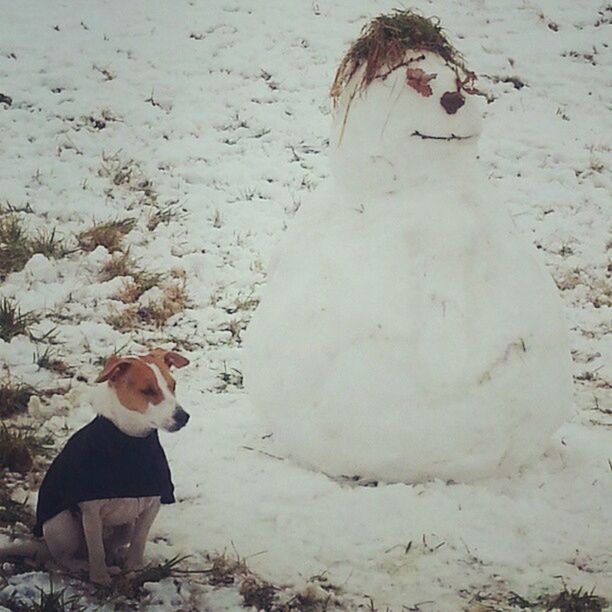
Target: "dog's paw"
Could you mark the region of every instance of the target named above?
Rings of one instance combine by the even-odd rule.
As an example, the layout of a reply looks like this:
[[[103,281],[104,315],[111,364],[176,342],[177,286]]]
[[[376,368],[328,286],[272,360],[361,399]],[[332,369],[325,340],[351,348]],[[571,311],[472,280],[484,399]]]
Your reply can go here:
[[[131,548],[128,552],[124,567],[127,571],[136,571],[142,569],[145,565],[143,555],[132,549]]]
[[[109,566],[107,567],[108,571],[111,576],[115,576],[121,573],[122,571],[121,567],[112,565],[114,566]]]

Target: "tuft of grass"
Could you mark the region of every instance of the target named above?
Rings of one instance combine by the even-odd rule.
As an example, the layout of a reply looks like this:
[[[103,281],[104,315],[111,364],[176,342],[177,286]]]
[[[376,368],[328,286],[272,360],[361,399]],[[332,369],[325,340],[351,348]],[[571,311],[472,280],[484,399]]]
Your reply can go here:
[[[160,224],[168,224],[172,221],[177,221],[184,217],[184,212],[180,210],[180,205],[176,202],[167,203],[163,208],[159,208],[150,214],[147,224],[147,228],[151,231],[155,230]]]
[[[463,89],[470,94],[475,75],[467,70],[462,57],[447,39],[440,26],[437,18],[427,18],[412,11],[397,9],[389,13],[380,15],[365,25],[359,37],[348,50],[341,62],[334,79],[331,90],[331,98],[336,101],[346,85],[360,68],[364,65],[364,71],[358,89],[363,90],[375,79],[384,77],[400,67],[407,65],[406,52],[431,52],[443,58],[446,63],[454,69]],[[387,70],[386,74],[379,74],[382,69]]]
[[[233,386],[239,389],[243,389],[243,374],[235,368],[230,368],[230,372],[228,370],[226,362],[224,362],[224,371],[218,374],[220,381],[216,386],[214,390],[219,393],[226,392],[229,387]]]
[[[121,346],[115,348],[111,354],[100,356],[93,361],[93,364],[97,366],[105,366],[106,364],[111,358],[116,357],[118,358],[127,354],[126,350],[130,342],[128,341]]]
[[[4,217],[0,217],[0,280],[3,280],[9,273],[23,269],[32,254],[28,245],[29,239],[28,235],[19,217],[11,214]]]
[[[30,241],[30,247],[33,253],[40,253],[49,259],[58,259],[64,257],[72,251],[66,247],[64,243],[57,238],[56,233],[56,228],[52,228],[51,230],[40,230]]]
[[[540,596],[534,601],[530,601],[515,592],[511,592],[508,601],[509,605],[523,609],[540,609],[548,611],[552,610],[560,612],[602,612],[607,605],[607,601],[602,597],[594,595],[594,588],[589,592],[580,587],[576,589],[568,589],[564,582],[563,588],[559,593]]]
[[[170,317],[184,310],[187,299],[184,283],[171,282],[161,287],[162,295],[158,301],[143,305],[134,303],[127,307],[110,315],[106,320],[111,325],[117,329],[123,331],[132,330],[142,324],[147,324],[162,327]],[[133,290],[138,293],[137,287]],[[123,297],[132,297],[129,295]]]
[[[8,342],[15,336],[29,333],[29,327],[32,323],[36,322],[36,318],[32,312],[28,312],[22,313],[19,307],[14,301],[4,297],[0,302],[0,339]]]
[[[0,526],[13,528],[19,523],[24,525],[29,528],[33,527],[35,520],[34,515],[27,503],[27,500],[21,503],[13,500],[9,493],[0,487]]]
[[[249,570],[245,560],[236,555],[235,559],[228,556],[224,553],[219,555],[206,555],[207,560],[211,562],[211,566],[206,570],[209,584],[213,586],[227,586],[235,583],[237,576],[243,576],[248,575]]]
[[[13,472],[18,472],[24,474],[30,471],[34,463],[35,457],[47,454],[50,446],[53,444],[52,439],[48,436],[40,437],[33,433],[32,428],[22,427],[8,427],[4,424],[0,424],[0,469],[7,469]]]
[[[102,164],[98,174],[102,177],[109,179],[113,186],[122,186],[131,192],[140,194],[139,203],[143,205],[154,206],[158,204],[158,195],[151,181],[146,177],[138,163],[132,159],[122,159],[118,152],[111,155],[102,155]]]
[[[85,251],[90,252],[94,250],[99,246],[103,246],[110,252],[118,251],[122,249],[123,241],[124,237],[135,227],[136,221],[134,218],[126,218],[126,219],[111,221],[105,223],[95,224],[89,229],[78,234],[77,239],[80,248]]]
[[[66,375],[71,372],[71,368],[66,363],[66,362],[59,358],[56,350],[49,346],[47,346],[42,354],[38,352],[35,355],[35,362],[39,368],[48,370],[56,373],[60,375]]]
[[[54,586],[52,576],[49,577],[49,587],[48,592],[37,586],[38,594],[37,599],[31,601],[26,604],[14,599],[7,602],[15,612],[81,612],[87,608],[79,603],[82,599],[82,595],[76,594],[68,596],[66,587],[56,590]]]
[[[139,268],[134,268],[129,275],[131,279],[125,283],[118,295],[118,299],[125,303],[134,303],[148,290],[159,285],[163,279],[163,275],[160,273],[145,271]]]
[[[21,383],[12,384],[8,379],[0,385],[0,417],[4,419],[19,413],[25,412],[27,408],[29,401],[32,396],[38,394],[32,386]]]
[[[49,258],[58,259],[70,253],[64,243],[57,238],[55,228],[47,231],[40,231],[33,235],[26,229],[19,217],[15,214],[0,215],[0,280],[4,280],[8,274],[22,270],[33,255],[39,252]]]
[[[563,590],[557,594],[545,597],[541,603],[544,605],[546,610],[555,610],[561,612],[602,612],[607,603],[604,598],[594,595],[594,589],[589,592],[580,587],[576,589],[569,590],[565,584]]]
[[[117,277],[124,277],[131,276],[137,268],[136,260],[131,255],[128,248],[126,251],[114,256],[107,262],[103,265],[100,271],[99,280],[103,282],[111,280]]]
[[[179,565],[190,557],[187,555],[183,556],[177,555],[157,565],[148,565],[140,570],[120,575],[113,582],[111,588],[114,593],[132,599],[137,598],[143,594],[143,584],[150,582],[159,582],[168,578],[176,578],[193,572],[181,569]]]
[[[241,344],[242,340],[241,333],[246,329],[247,325],[246,321],[239,319],[233,319],[226,322],[226,323],[219,327],[219,331],[229,332],[230,336],[228,340],[228,344]]]
[[[130,331],[136,329],[140,322],[138,315],[138,308],[135,304],[122,310],[114,310],[105,318],[106,322],[114,328],[120,331]]]
[[[236,297],[232,305],[223,308],[229,314],[235,314],[241,311],[246,312],[254,310],[258,306],[260,301],[259,298],[253,296],[252,292],[245,297],[240,296]]]
[[[130,254],[129,249],[124,252],[111,258],[102,268],[100,272],[100,281],[108,281],[116,277],[129,277],[116,297],[116,298],[125,303],[135,303],[145,292],[161,283],[164,275],[160,273],[146,271],[139,267],[136,261]]]
[[[29,203],[27,203],[23,206],[13,205],[8,200],[5,202],[0,204],[0,215],[5,215],[11,213],[23,213],[32,214],[34,211]]]
[[[60,589],[59,591],[54,591],[51,582],[50,590],[47,592],[39,588],[40,596],[38,601],[32,602],[28,608],[29,612],[79,612],[86,609],[84,606],[79,604],[81,596],[76,594],[69,597],[66,595],[67,588]]]
[[[98,174],[103,177],[109,178],[114,185],[118,186],[130,183],[133,175],[138,168],[134,161],[130,159],[124,161],[120,158],[119,153],[111,155],[103,154],[101,167]]]
[[[246,577],[242,582],[240,588],[240,594],[243,598],[243,607],[268,611],[274,609],[274,605],[277,599],[277,588],[269,583],[259,580],[252,575]]]

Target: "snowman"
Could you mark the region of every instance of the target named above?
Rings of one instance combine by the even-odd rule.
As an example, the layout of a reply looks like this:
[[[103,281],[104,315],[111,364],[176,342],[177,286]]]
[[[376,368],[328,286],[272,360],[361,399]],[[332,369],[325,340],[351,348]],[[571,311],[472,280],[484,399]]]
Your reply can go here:
[[[341,63],[332,89],[333,121],[330,143],[331,178],[304,203],[289,227],[269,267],[267,286],[246,334],[243,365],[246,390],[268,424],[278,451],[307,467],[329,474],[397,482],[417,482],[435,478],[462,482],[513,473],[545,452],[551,436],[572,413],[572,387],[567,336],[556,287],[538,259],[537,251],[518,234],[506,209],[486,182],[477,160],[477,141],[481,130],[482,102],[469,71],[436,22],[407,11],[398,11],[372,20]]]

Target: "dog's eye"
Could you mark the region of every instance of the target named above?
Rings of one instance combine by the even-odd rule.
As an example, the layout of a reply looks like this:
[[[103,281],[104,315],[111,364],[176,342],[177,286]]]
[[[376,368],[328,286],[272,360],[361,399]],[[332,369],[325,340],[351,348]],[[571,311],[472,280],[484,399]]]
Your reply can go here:
[[[154,389],[150,387],[148,388],[147,388],[142,391],[143,395],[151,397],[156,395],[156,393]]]

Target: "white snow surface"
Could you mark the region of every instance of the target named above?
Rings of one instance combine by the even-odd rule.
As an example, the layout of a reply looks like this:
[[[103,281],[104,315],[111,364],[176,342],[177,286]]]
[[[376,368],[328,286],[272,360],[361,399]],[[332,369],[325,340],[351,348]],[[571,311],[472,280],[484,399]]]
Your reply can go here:
[[[1,375],[46,388],[71,383],[71,393],[34,405],[33,423],[62,440],[93,417],[80,397],[88,385],[75,377],[95,378],[100,360],[119,347],[136,354],[156,345],[177,347],[192,363],[177,373],[178,399],[193,416],[184,431],[161,435],[174,475],[178,504],[162,508],[146,553],[152,559],[187,553],[197,568],[208,551],[237,551],[262,578],[298,590],[321,572],[340,589],[338,598],[347,610],[372,604],[379,609],[459,610],[480,601],[507,610],[511,590],[533,599],[548,591],[581,586],[611,598],[609,509],[612,505],[610,458],[612,355],[610,275],[610,160],[609,135],[610,10],[596,0],[413,2],[427,15],[437,15],[486,87],[498,98],[486,110],[479,157],[497,200],[508,208],[518,230],[535,244],[561,291],[570,333],[577,414],[559,430],[544,457],[514,475],[454,486],[440,479],[416,485],[378,483],[376,487],[314,472],[275,454],[275,440],[241,388],[241,336],[265,284],[270,257],[303,199],[328,176],[329,85],[344,50],[368,18],[395,7],[391,1],[342,0],[309,2],[185,1],[68,3],[28,0],[0,3],[0,93],[12,97],[12,105],[0,103],[0,202],[9,202],[30,229],[53,228],[68,241],[95,222],[133,217],[137,224],[124,240],[145,270],[184,275],[189,304],[162,329],[144,326],[130,333],[116,330],[106,320],[122,304],[115,299],[122,279],[100,282],[99,270],[111,255],[103,248],[55,260],[38,256],[0,285],[0,293],[41,316],[31,331],[40,341],[21,335],[0,344]],[[195,604],[192,591],[165,585],[150,588],[148,602],[160,609],[239,609],[237,591],[213,590]],[[64,377],[37,366],[35,357],[48,347],[58,351],[74,372]],[[180,215],[149,229],[150,215],[174,201]],[[41,575],[10,578],[35,595]],[[130,175],[115,182],[116,171],[132,160]],[[156,200],[146,197],[146,179],[155,188]]]
[[[506,209],[486,183],[477,164],[478,98],[471,96],[455,114],[446,114],[439,101],[445,91],[455,91],[455,72],[439,58],[430,55],[409,65],[434,75],[431,96],[425,97],[407,85],[403,67],[357,92],[362,75],[358,71],[345,88],[335,111],[331,155],[334,162],[332,176],[302,205],[275,254],[263,298],[246,333],[244,359],[245,387],[253,402],[264,413],[284,453],[329,474],[358,476],[391,481],[417,482],[437,478],[460,481],[510,473],[545,450],[548,439],[571,414],[572,394],[569,347],[557,289],[536,258],[540,254],[517,233]],[[439,138],[460,136],[463,140],[423,139],[419,134]]]

